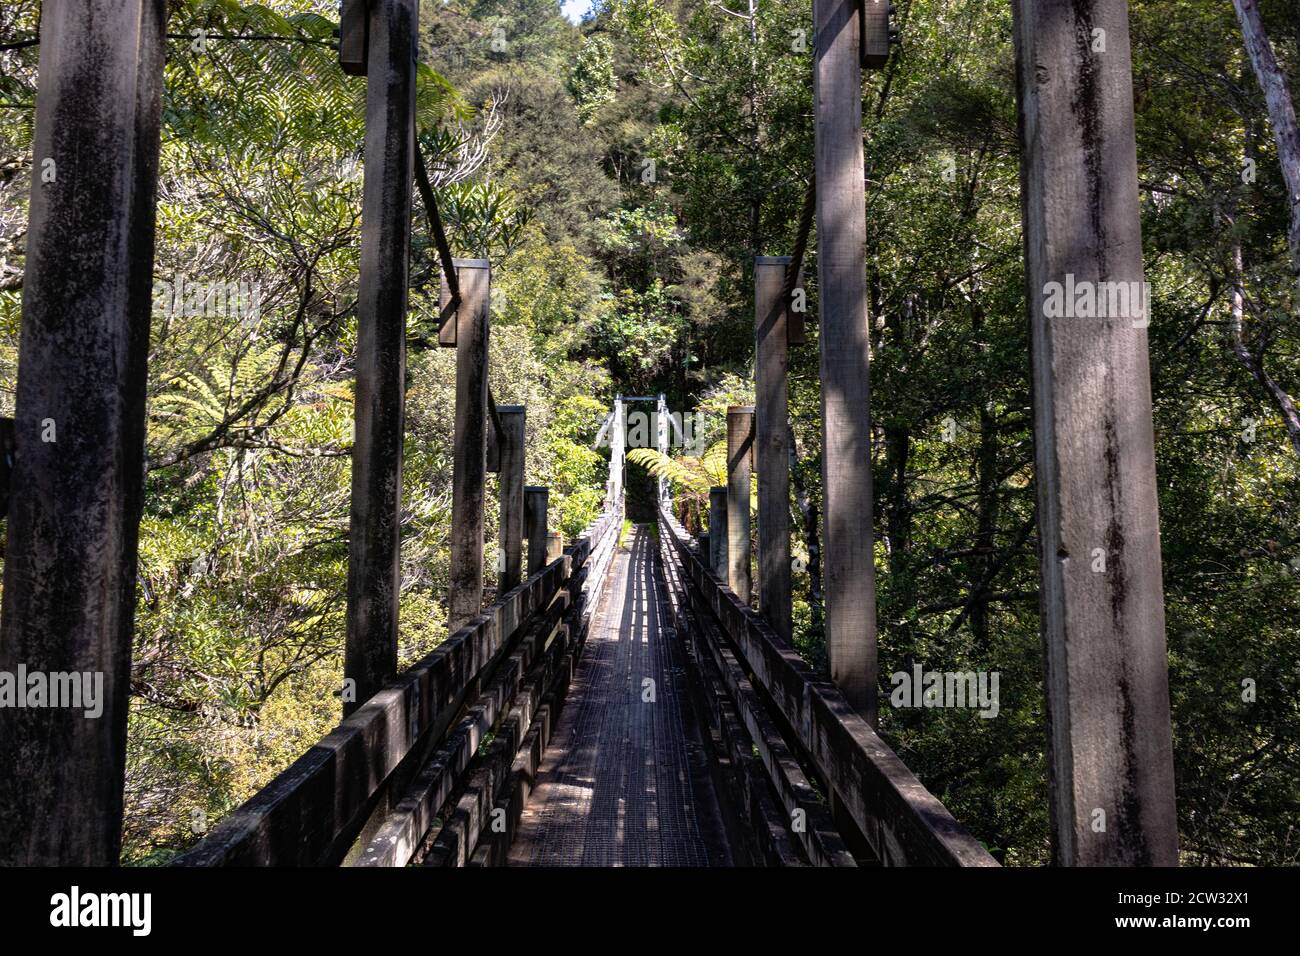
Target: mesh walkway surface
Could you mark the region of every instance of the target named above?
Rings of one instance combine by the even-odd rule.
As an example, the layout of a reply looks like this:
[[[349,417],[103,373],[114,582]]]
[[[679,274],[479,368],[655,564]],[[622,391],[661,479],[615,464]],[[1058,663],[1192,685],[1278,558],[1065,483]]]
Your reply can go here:
[[[717,798],[685,683],[684,656],[662,602],[664,592],[654,539],[647,529],[639,525],[612,562],[607,592],[596,614],[552,744],[542,762],[535,791],[525,810],[509,858],[510,865],[599,866],[731,866]]]

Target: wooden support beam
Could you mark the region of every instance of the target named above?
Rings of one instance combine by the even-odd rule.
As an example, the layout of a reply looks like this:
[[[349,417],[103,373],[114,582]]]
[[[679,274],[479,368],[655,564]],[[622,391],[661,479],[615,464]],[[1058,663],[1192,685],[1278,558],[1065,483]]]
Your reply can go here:
[[[448,629],[451,633],[468,623],[481,612],[483,600],[484,509],[488,416],[488,365],[490,271],[487,259],[456,259],[455,263],[462,299],[456,314],[457,379],[454,434],[450,588]]]
[[[396,674],[400,583],[400,501],[404,426],[405,346],[414,128],[417,0],[375,0],[370,10],[365,147],[356,358],[355,436],[352,458],[349,566],[345,679],[351,683],[344,697],[344,714],[353,712]]]
[[[78,706],[1,706],[0,718],[0,865],[114,865],[118,863],[144,453],[146,365],[149,342],[165,12],[163,0],[84,0],[44,4],[16,401],[16,443],[5,555],[0,670],[10,674],[75,674],[81,690]],[[24,679],[16,692],[26,696],[30,685]]]
[[[861,66],[865,68],[878,69],[886,65],[891,47],[890,15],[894,10],[894,5],[886,0],[858,0],[862,19]]]
[[[728,477],[727,494],[728,584],[742,602],[748,604],[752,590],[750,505],[754,439],[754,408],[749,406],[730,406],[727,413],[727,469]]]
[[[1066,294],[1063,313],[1052,304],[1056,291],[1072,286],[1104,299],[1109,282],[1140,290],[1143,274],[1126,0],[1018,0],[1013,4],[1020,98],[1022,201],[1032,356],[1043,645],[1045,650],[1054,859],[1064,865],[1175,865],[1178,857],[1156,484],[1145,311],[1131,307],[1105,318],[1075,315],[1075,294]]]
[[[0,417],[0,518],[7,517],[12,484],[12,477],[16,446],[15,419],[7,417]]]
[[[549,499],[549,489],[545,486],[528,486],[525,490],[525,502],[524,511],[525,519],[524,534],[528,541],[527,573],[530,577],[547,566],[548,535],[547,528]]]
[[[614,411],[615,415],[610,434],[611,459],[610,464],[610,489],[613,500],[619,500],[623,494],[625,452],[626,442],[626,405],[621,395],[615,397]]]
[[[486,470],[490,473],[500,473],[502,466],[502,451],[505,438],[503,426],[498,407],[489,387],[487,397],[487,406],[489,415],[488,426],[486,430]]]
[[[438,340],[441,347],[455,346],[455,323],[450,318],[461,302],[461,298],[454,260],[417,137],[414,153],[416,183],[423,202],[438,254],[441,276]]]
[[[587,528],[560,562],[495,603],[470,626],[450,636],[439,647],[404,672],[233,813],[226,817],[203,841],[173,864],[179,866],[324,866],[340,864],[388,782],[424,742],[442,743],[463,710],[469,691],[491,680],[497,664],[540,612],[544,613],[561,587],[571,590],[574,574],[601,581],[617,531],[617,515],[604,515]],[[603,555],[588,577],[585,570],[588,560]]]
[[[461,303],[456,300],[456,296],[460,291],[458,282],[454,282],[449,278],[449,274],[444,274],[440,283],[439,305],[440,309],[440,323],[438,331],[438,342],[440,347],[447,348],[454,348],[457,344],[457,323],[456,314]]]
[[[661,455],[668,457],[671,447],[669,429],[669,411],[666,396],[661,393],[658,397],[656,408],[655,424],[656,434],[656,448]],[[657,493],[658,501],[667,503],[669,499],[669,482],[667,478],[661,476],[657,482]]]
[[[696,611],[711,614],[725,633],[756,688],[762,688],[783,728],[787,728],[810,766],[815,767],[827,788],[825,795],[837,804],[867,840],[873,854],[885,865],[926,865],[997,866],[983,846],[963,828],[850,706],[836,687],[820,679],[795,649],[777,637],[768,624],[733,593],[718,586],[707,573],[701,556],[693,552],[678,521],[660,510],[660,534],[674,549],[698,600]]]
[[[370,0],[341,0],[340,11],[339,44],[339,64],[344,73],[357,76],[365,76],[367,71],[369,28],[369,9]]]
[[[870,444],[868,307],[865,276],[865,206],[857,0],[813,0],[816,41],[814,85],[821,377],[825,548],[826,640],[832,677],[852,706],[876,727],[878,681]]]
[[[721,581],[726,582],[728,578],[728,532],[727,528],[728,506],[728,489],[724,486],[712,486],[710,490],[709,517],[709,566]]]
[[[784,293],[786,274],[791,256],[755,258],[756,387],[755,424],[755,456],[758,490],[758,562],[760,611],[779,635],[789,640],[792,634],[789,468],[790,451],[787,401],[789,308]]]
[[[546,539],[547,544],[546,555],[546,562],[548,564],[558,559],[563,554],[563,537],[559,531],[548,531]]]
[[[793,253],[787,266],[783,296],[790,308],[786,315],[788,345],[800,345],[806,342],[805,316],[806,308],[806,296],[800,303],[800,307],[796,309],[794,305],[796,290],[801,289],[803,278],[803,265],[817,201],[815,175],[809,183],[801,213]]]
[[[521,405],[498,406],[504,438],[500,445],[499,494],[499,539],[500,557],[498,594],[504,594],[520,583],[522,567],[522,543],[524,532],[525,407]]]

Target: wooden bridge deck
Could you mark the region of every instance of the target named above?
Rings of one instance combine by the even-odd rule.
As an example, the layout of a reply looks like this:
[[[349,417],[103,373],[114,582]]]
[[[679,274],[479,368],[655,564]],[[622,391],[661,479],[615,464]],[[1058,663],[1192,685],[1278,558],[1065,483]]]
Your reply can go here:
[[[509,865],[637,866],[731,866],[721,809],[687,684],[683,652],[665,607],[664,583],[651,530],[639,524],[614,557],[607,589],[597,612],[552,744],[539,769],[537,786],[525,809],[508,859]]]

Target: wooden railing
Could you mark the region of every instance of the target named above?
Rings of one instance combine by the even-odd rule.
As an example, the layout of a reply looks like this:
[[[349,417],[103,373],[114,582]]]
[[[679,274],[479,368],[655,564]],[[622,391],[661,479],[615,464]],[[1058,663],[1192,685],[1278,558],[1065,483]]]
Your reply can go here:
[[[316,865],[403,866],[413,862],[453,865],[502,862],[529,793],[605,581],[623,524],[623,403],[617,399],[611,415],[620,435],[613,441],[602,514],[563,552],[547,526],[548,488],[523,486],[523,408],[510,408],[509,423],[486,456],[487,468],[501,472],[501,583],[517,577],[523,536],[528,539],[528,578],[500,591],[498,600],[455,631],[442,645],[375,693],[333,731],[220,824],[200,844],[175,862],[181,866],[248,865]],[[471,530],[459,529],[463,550],[479,552],[468,577],[471,596],[481,594],[481,539],[483,461],[457,454],[454,468],[467,470],[471,492],[462,513]],[[467,363],[458,362],[457,433],[486,431],[485,407],[461,387]],[[485,380],[487,349],[476,346],[468,371],[480,388]],[[486,300],[485,281],[465,301]]]
[[[676,625],[686,640],[718,737],[725,742],[734,798],[750,813],[750,833],[762,858],[777,864],[853,865],[865,846],[876,862],[887,865],[997,866],[996,862],[921,783],[832,684],[818,677],[789,643],[717,577],[699,548],[666,507],[659,510],[661,556]]]
[[[456,833],[454,862],[464,862],[476,850],[490,810],[499,798],[507,797],[507,812],[516,817],[532,770],[549,733],[551,713],[562,700],[576,655],[585,638],[591,610],[600,594],[622,521],[622,500],[616,500],[560,557],[503,597],[375,695],[176,862],[182,866],[247,865],[333,865],[344,861],[360,838],[356,862],[361,865],[406,865],[424,843],[443,849],[442,831]],[[496,733],[492,751],[475,760],[482,739]],[[470,813],[465,794],[483,800],[481,813]]]

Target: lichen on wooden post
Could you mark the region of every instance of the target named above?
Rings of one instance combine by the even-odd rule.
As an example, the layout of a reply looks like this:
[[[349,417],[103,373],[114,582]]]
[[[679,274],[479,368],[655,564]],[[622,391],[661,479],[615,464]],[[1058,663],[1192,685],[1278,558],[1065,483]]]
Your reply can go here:
[[[357,312],[355,431],[352,459],[344,713],[352,713],[396,674],[400,585],[400,501],[404,436],[405,346],[414,136],[415,64],[418,6],[417,0],[375,0],[370,9],[367,62],[366,131]]]
[[[0,707],[0,865],[116,865],[119,857],[145,438],[146,367],[149,345],[166,5],[160,0],[84,0],[43,5],[31,192],[25,264],[15,422],[15,445],[4,569],[0,671],[77,680],[81,706]]]

